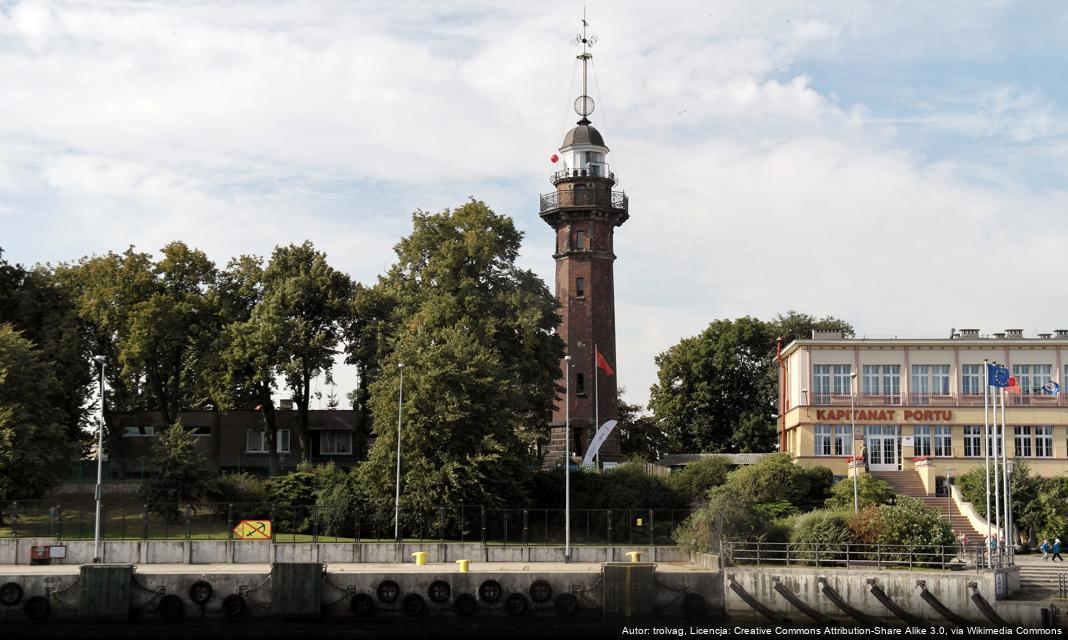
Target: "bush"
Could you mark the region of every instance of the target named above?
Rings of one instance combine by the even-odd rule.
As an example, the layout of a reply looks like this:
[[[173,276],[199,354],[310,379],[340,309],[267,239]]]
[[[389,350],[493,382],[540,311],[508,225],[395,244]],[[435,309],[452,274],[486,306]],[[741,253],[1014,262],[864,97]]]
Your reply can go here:
[[[710,490],[708,502],[690,515],[675,531],[674,540],[687,551],[710,552],[719,528],[723,540],[766,540],[772,527],[772,519],[762,510],[758,508],[758,503],[752,497],[729,485],[724,485]]]
[[[691,463],[668,476],[670,485],[678,492],[685,496],[692,503],[699,503],[705,500],[709,491],[713,488],[724,484],[730,470],[727,457],[718,455],[700,459]]]
[[[220,514],[229,514],[233,520],[264,518],[269,515],[269,508],[267,504],[267,485],[262,479],[246,472],[220,474],[211,480],[206,491],[206,500],[215,503],[215,511]]]
[[[800,559],[822,560],[841,559],[845,557],[845,545],[854,543],[854,537],[849,525],[852,514],[838,510],[824,509],[801,514],[795,517],[792,522],[793,526],[789,538],[791,545],[791,556]]]
[[[765,503],[787,501],[801,512],[822,506],[828,497],[833,477],[829,469],[822,467],[806,469],[794,463],[791,456],[785,453],[767,455],[756,464],[740,468],[728,474],[726,484],[751,497],[755,503]]]
[[[868,474],[860,474],[857,479],[857,489],[860,507],[875,506],[892,503],[897,496],[888,483]],[[852,509],[854,505],[854,487],[852,479],[846,478],[834,484],[831,490],[831,495],[826,502],[826,506],[830,508]]]
[[[571,488],[571,505],[573,509],[611,509],[616,510],[653,508],[658,509],[687,509],[691,504],[687,495],[675,487],[668,477],[646,474],[643,467],[632,465],[622,465],[614,469],[601,473],[589,471],[572,471],[570,476]],[[534,473],[527,487],[528,508],[562,509],[564,500],[564,474],[562,470],[545,470]]]

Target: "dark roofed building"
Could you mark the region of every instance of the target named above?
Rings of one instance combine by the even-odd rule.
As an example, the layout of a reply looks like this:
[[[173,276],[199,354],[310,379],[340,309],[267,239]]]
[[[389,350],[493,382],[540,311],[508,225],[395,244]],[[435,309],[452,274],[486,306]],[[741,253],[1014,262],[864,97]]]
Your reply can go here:
[[[179,416],[183,425],[194,432],[201,440],[199,448],[213,466],[220,468],[249,470],[267,469],[269,460],[262,412],[253,410],[227,411],[183,411]],[[343,467],[350,467],[365,457],[369,445],[366,437],[357,428],[357,412],[352,410],[310,410],[308,414],[312,462],[333,462]],[[109,419],[121,434],[121,455],[112,457],[120,460],[126,472],[140,471],[155,437],[167,426],[158,412],[136,412],[110,415]],[[278,432],[277,445],[280,467],[286,469],[297,466],[303,458],[298,436],[299,420],[297,411],[280,409],[275,412]]]

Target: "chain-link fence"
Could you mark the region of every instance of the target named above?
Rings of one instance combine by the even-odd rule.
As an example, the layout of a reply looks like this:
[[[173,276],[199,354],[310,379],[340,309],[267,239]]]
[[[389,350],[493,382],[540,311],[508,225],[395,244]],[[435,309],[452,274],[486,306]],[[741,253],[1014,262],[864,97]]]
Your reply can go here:
[[[100,533],[105,540],[232,540],[234,528],[243,520],[270,520],[275,542],[366,542],[408,540],[413,541],[470,542],[497,545],[563,545],[569,523],[572,545],[632,544],[673,545],[673,530],[689,515],[689,510],[667,509],[571,509],[569,522],[565,509],[486,509],[479,505],[438,506],[425,508],[373,509],[348,505],[278,505],[265,503],[115,504],[103,501]],[[53,504],[37,501],[0,502],[0,538],[54,538],[58,540],[93,540],[96,518],[94,502]]]

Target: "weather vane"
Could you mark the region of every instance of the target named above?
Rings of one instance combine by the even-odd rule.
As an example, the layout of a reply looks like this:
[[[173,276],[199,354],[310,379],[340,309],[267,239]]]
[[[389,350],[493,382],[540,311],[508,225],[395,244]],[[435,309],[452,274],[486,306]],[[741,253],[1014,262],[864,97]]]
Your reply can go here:
[[[572,42],[573,46],[582,45],[582,53],[576,57],[582,61],[583,74],[582,78],[583,86],[582,94],[576,100],[574,106],[575,110],[582,118],[578,124],[589,124],[587,117],[594,111],[595,105],[593,99],[588,95],[587,84],[587,70],[589,62],[593,57],[589,50],[597,41],[597,37],[593,35],[587,35],[587,28],[589,24],[586,19],[585,6],[584,8],[582,21],[582,32],[576,35]]]

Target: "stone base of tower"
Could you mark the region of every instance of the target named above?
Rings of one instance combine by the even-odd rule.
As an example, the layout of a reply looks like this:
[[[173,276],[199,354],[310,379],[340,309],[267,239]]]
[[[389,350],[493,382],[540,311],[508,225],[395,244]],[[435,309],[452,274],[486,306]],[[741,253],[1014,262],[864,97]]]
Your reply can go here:
[[[580,464],[595,433],[592,421],[580,420],[572,420],[571,425],[571,436],[570,453],[574,464]],[[544,461],[544,467],[555,467],[562,466],[565,453],[565,425],[553,423],[550,426],[550,442]],[[623,458],[621,452],[617,433],[613,432],[602,445],[599,452],[601,462],[621,462]]]

